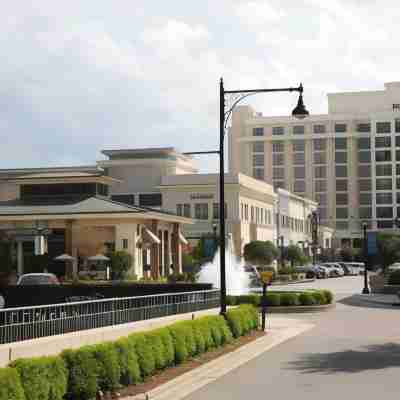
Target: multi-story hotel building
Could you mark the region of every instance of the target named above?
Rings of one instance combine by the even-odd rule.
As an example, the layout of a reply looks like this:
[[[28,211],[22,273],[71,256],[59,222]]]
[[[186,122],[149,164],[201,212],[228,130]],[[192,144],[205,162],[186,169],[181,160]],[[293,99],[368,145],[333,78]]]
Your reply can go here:
[[[400,82],[385,83],[385,90],[328,94],[328,114],[310,115],[307,119],[299,120],[289,116],[265,117],[248,106],[239,106],[234,112],[230,131],[229,156],[230,173],[243,173],[285,189],[299,195],[315,200],[319,205],[319,213],[322,224],[330,226],[335,230],[335,236],[344,243],[361,236],[361,222],[367,222],[371,230],[394,230],[393,220],[400,215]]]

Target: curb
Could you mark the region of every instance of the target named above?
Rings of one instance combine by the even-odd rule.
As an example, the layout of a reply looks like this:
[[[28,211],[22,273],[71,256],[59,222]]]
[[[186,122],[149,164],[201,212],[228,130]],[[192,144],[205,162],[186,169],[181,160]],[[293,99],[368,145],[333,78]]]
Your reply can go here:
[[[336,302],[333,302],[333,303],[325,305],[303,306],[268,306],[266,310],[267,314],[278,313],[302,313],[321,312],[325,312],[330,310],[336,307]]]
[[[294,320],[285,319],[286,324],[282,325],[278,323],[276,327],[269,331],[267,335],[241,347],[237,350],[222,356],[180,376],[144,394],[127,397],[124,400],[180,400],[204,386],[216,380],[274,347],[314,327],[313,324],[305,323]]]
[[[307,279],[305,280],[297,281],[293,282],[289,281],[287,282],[283,282],[271,283],[270,287],[271,286],[275,286],[292,285],[306,283],[313,282],[317,280],[315,279]]]

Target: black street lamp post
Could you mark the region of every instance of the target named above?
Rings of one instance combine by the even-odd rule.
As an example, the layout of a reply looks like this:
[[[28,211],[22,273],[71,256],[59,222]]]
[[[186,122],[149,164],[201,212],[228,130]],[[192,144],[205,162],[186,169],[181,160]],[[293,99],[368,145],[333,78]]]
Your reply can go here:
[[[364,287],[362,293],[363,294],[369,294],[370,292],[368,284],[368,268],[368,249],[367,228],[367,223],[363,223],[363,247],[364,265],[365,263],[364,272]]]
[[[284,268],[284,236],[280,236],[280,248],[281,264],[281,268]]]
[[[269,89],[232,90],[224,90],[223,80],[221,77],[219,87],[219,150],[215,151],[194,152],[184,153],[189,155],[202,154],[219,154],[219,216],[220,270],[220,303],[221,307],[220,312],[222,315],[226,315],[226,276],[225,267],[226,263],[225,256],[225,245],[226,241],[225,232],[225,205],[224,182],[225,178],[224,171],[225,158],[224,160],[224,141],[225,131],[229,119],[234,109],[239,102],[248,97],[257,93],[286,92],[299,92],[298,103],[292,112],[292,116],[299,119],[302,119],[309,115],[304,105],[302,96],[303,90],[302,84],[296,87]],[[226,108],[226,98],[227,94],[229,104]]]
[[[312,212],[309,216],[311,228],[312,240],[312,247],[313,265],[317,264],[316,263],[316,259],[318,244],[318,235],[319,217],[317,211],[312,211]]]

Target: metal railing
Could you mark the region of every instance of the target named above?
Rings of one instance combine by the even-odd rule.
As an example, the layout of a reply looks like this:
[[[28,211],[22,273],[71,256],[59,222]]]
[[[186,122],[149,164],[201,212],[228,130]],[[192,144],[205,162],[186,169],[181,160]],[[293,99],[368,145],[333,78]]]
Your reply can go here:
[[[39,306],[11,308],[0,310],[0,344],[8,343],[90,329],[116,325],[125,323],[202,310],[218,307],[220,302],[220,290],[206,290],[201,291],[118,298],[85,301]]]

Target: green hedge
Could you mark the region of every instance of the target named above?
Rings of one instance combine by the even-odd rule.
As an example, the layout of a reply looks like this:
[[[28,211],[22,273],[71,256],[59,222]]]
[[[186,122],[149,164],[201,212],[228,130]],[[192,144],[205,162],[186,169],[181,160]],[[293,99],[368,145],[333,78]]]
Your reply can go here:
[[[301,293],[298,298],[301,305],[305,306],[314,305],[316,304],[316,302],[312,294],[307,292],[303,292],[305,293]]]
[[[388,285],[400,285],[400,271],[393,271],[395,272],[391,272],[388,279]]]
[[[239,337],[258,327],[258,311],[253,305],[241,305],[237,309],[229,310],[227,320],[220,315],[203,317],[198,319],[177,322],[167,327],[141,333],[132,334],[117,341],[87,346],[74,350],[66,350],[59,356],[16,360],[7,368],[0,369],[0,400],[89,400],[95,398],[98,391],[114,391],[120,387],[141,382],[158,371],[175,364],[179,364],[190,358],[209,350],[232,342],[234,337]]]

